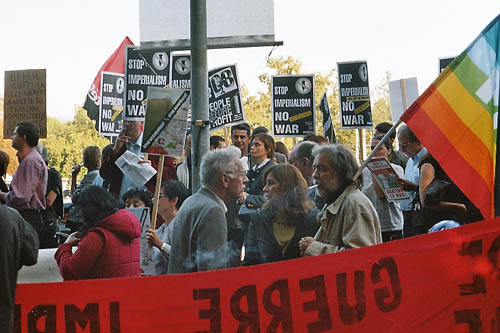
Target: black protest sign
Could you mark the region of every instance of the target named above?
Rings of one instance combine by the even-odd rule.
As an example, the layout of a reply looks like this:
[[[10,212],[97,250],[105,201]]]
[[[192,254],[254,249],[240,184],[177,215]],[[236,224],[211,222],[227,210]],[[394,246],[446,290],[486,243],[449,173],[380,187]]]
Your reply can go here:
[[[125,82],[126,92],[124,120],[144,120],[146,112],[147,87],[165,87],[169,84],[170,60],[169,53],[164,50],[157,49],[137,50],[132,46],[127,47],[125,69]]]
[[[225,66],[210,70],[208,74],[209,102],[209,109],[210,131],[214,131],[226,127],[232,126],[241,123],[245,121],[237,71],[236,64]]]
[[[292,137],[306,136],[304,135],[315,132],[315,104],[314,75],[296,75],[292,76],[272,76],[271,95],[273,132],[273,136]]]
[[[101,72],[101,86],[100,90],[102,95],[101,100],[99,114],[99,134],[103,136],[118,136],[119,132],[120,132],[123,118],[123,100],[125,88],[124,78],[123,74],[107,72]]]
[[[171,63],[170,88],[174,88],[191,89],[191,59],[190,54],[186,53],[182,54],[171,54]]]
[[[20,122],[30,121],[36,124],[39,130],[40,138],[47,138],[46,99],[46,69],[31,69],[25,70],[5,71],[4,80],[4,125],[3,134],[4,138],[10,138],[15,130],[15,125]]]
[[[339,80],[339,91],[341,124],[341,128],[346,129],[372,128],[373,124],[370,101],[367,64],[366,61],[357,61],[355,62],[349,62],[337,63]]]
[[[456,58],[454,57],[446,57],[444,58],[439,58],[439,74]]]

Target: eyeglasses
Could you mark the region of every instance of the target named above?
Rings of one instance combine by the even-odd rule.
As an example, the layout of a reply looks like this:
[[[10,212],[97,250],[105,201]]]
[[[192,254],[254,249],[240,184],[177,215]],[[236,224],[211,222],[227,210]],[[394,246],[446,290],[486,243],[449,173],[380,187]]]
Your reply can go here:
[[[229,171],[225,171],[225,173],[230,174],[238,175],[241,179],[242,178],[246,176],[246,172],[239,172]]]

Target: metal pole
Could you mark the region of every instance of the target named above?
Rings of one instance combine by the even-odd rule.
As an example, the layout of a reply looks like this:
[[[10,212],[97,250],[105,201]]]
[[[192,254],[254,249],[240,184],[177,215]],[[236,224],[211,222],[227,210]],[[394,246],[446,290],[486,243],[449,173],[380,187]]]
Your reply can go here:
[[[207,33],[206,10],[206,0],[190,0],[191,50],[191,59],[192,67],[191,71],[192,125],[192,182],[193,192],[197,191],[200,186],[200,166],[202,157],[205,152],[209,151],[209,125],[208,102],[208,81],[207,58]]]

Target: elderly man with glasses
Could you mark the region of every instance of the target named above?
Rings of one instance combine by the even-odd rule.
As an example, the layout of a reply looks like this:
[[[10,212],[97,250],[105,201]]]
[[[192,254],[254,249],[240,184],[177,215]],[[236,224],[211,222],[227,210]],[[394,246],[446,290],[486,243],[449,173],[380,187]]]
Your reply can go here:
[[[168,268],[168,274],[195,272],[227,268],[229,257],[227,238],[227,223],[225,215],[227,211],[226,205],[240,197],[247,179],[243,165],[239,159],[240,151],[236,149],[227,148],[210,151],[205,154],[201,163],[200,179],[202,186],[199,190],[184,202],[176,216],[173,230],[170,257]]]

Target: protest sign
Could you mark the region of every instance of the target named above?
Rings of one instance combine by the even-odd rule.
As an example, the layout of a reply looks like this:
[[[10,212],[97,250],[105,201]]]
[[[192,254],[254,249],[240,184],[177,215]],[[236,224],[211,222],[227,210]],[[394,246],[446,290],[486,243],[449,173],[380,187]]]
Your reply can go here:
[[[147,87],[165,87],[169,84],[170,60],[169,53],[164,50],[157,49],[137,50],[132,46],[128,46],[126,51],[125,74],[125,78],[126,96],[124,108],[124,120],[137,120],[144,121],[146,113]]]
[[[154,87],[149,87],[148,92],[147,114],[145,122],[143,138],[142,151],[151,154],[167,155],[173,157],[182,157],[187,126],[187,119],[190,106],[190,91],[182,89],[174,89]]]
[[[17,285],[14,325],[16,332],[73,332],[86,328],[93,332],[218,332],[253,331],[314,332],[323,331],[348,332],[498,332],[500,321],[500,218],[486,222],[479,222],[453,229],[386,243],[380,245],[276,263],[208,272],[164,276],[23,284]]]
[[[147,240],[146,231],[151,228],[150,213],[149,206],[144,208],[130,208],[129,210],[135,214],[139,221],[141,226],[140,247],[140,265],[143,275],[147,275],[149,276],[155,274],[154,268],[153,255],[153,248],[149,244]]]
[[[444,58],[439,58],[439,74],[456,58],[454,57],[442,57]]]
[[[392,119],[393,122],[397,122],[406,109],[414,102],[419,95],[418,92],[417,77],[391,81],[389,83],[389,89],[391,109]]]
[[[408,192],[402,190],[397,180],[398,177],[403,177],[403,175],[398,175],[391,165],[389,161],[384,157],[373,157],[367,164],[368,168],[383,191],[388,201],[402,200],[410,198]]]
[[[210,131],[213,131],[245,122],[245,120],[236,65],[234,64],[213,69],[208,72],[209,104],[209,109]]]
[[[47,138],[46,97],[46,69],[30,69],[26,70],[5,71],[4,78],[4,119],[3,138],[10,138],[13,134],[16,123],[20,122],[29,121],[35,123],[39,130],[40,138]]]
[[[315,132],[316,115],[315,108],[315,92],[314,75],[288,75],[284,76],[272,76],[271,92],[272,118],[273,135],[281,137],[298,137]]]
[[[118,136],[121,129],[123,118],[123,100],[125,87],[124,80],[124,74],[105,72],[103,70],[101,80],[101,89],[100,89],[102,96],[100,100],[99,121],[99,135],[108,136]]]
[[[330,110],[326,94],[326,90],[322,98],[319,106],[322,113],[323,119],[323,133],[328,142],[331,143],[337,144],[337,141],[334,126],[332,119]]]
[[[171,67],[170,79],[170,88],[191,89],[191,57],[189,53],[178,54],[173,52],[171,55]]]
[[[341,123],[341,128],[346,129],[351,129],[372,128],[373,124],[370,101],[367,61],[355,61],[353,62],[341,62],[337,63],[339,82],[339,99]]]

